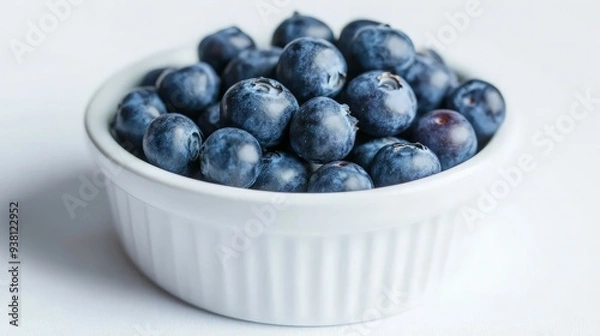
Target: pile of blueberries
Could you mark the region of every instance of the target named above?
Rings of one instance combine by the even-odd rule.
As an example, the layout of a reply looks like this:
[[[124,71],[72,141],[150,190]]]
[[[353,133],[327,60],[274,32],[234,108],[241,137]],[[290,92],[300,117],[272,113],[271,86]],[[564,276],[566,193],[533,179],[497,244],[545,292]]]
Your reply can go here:
[[[462,81],[435,51],[427,49],[417,53],[410,38],[399,30],[372,20],[356,20],[346,26],[337,40],[329,27],[318,19],[296,13],[279,25],[273,35],[271,48],[258,49],[252,39],[237,27],[226,28],[204,38],[198,46],[199,62],[183,68],[166,67],[151,71],[120,103],[113,124],[114,135],[123,146],[151,164],[174,173],[221,185],[277,192],[347,192],[389,186],[423,178],[453,167],[471,158],[489,142],[505,118],[505,101],[497,88],[483,80]]]

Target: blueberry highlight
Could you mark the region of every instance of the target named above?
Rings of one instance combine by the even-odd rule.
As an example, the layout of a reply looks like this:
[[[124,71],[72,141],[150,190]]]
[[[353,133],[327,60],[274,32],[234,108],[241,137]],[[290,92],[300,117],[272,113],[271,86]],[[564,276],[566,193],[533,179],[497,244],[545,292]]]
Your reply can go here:
[[[434,110],[424,115],[417,123],[414,133],[415,140],[431,149],[438,157],[444,171],[460,164],[474,156],[477,152],[478,144],[476,133],[467,119],[456,111],[448,110]]]
[[[247,188],[254,184],[260,173],[262,152],[260,145],[256,139],[249,133],[243,130],[234,128],[226,127],[216,131],[207,139],[202,147],[200,155],[201,159],[201,176],[203,180],[210,182],[228,186],[243,188]]]
[[[374,188],[372,180],[364,169],[356,164],[342,161],[336,161],[324,165],[317,170],[311,177],[308,184],[308,193],[322,193],[345,192],[366,190]]]
[[[193,164],[197,161],[202,143],[202,136],[201,132],[194,122],[185,116],[175,113],[168,113],[155,118],[150,124],[143,138],[143,150],[146,157],[151,164],[171,172],[184,175],[188,174]]]
[[[302,105],[292,118],[290,129],[290,140],[291,146],[297,155],[310,162],[317,163],[326,163],[343,159],[349,154],[353,147],[355,142],[357,129],[357,120],[351,115],[348,106],[339,104],[331,98],[319,97],[311,100]]]
[[[331,43],[325,40],[306,37],[297,39],[286,46],[281,56],[276,70],[277,78],[284,85],[294,94],[300,103],[306,102],[308,100],[315,97],[335,97],[342,89],[346,81],[347,75],[347,65],[345,59],[337,48]]]
[[[411,86],[416,96],[418,103],[418,113],[421,115],[433,110],[439,108],[446,95],[451,88],[455,79],[452,72],[445,64],[438,61],[434,58],[417,54],[415,61],[411,67],[404,73],[403,77]]]
[[[491,139],[505,119],[506,111],[505,101],[499,90],[491,84],[481,80],[470,80],[459,87],[452,93],[448,100],[448,107],[464,115],[473,126],[477,135],[480,145],[485,145]]]
[[[373,70],[378,70],[389,71],[396,74],[400,74],[411,66],[415,59],[416,52],[412,41],[406,34],[399,30],[394,29],[387,25],[383,25],[375,26],[367,25],[358,30],[351,42],[351,46],[350,51],[352,64],[349,65],[355,73],[360,73]]]
[[[376,187],[384,187],[408,182],[424,178],[441,172],[441,163],[435,154],[425,146],[419,143],[411,144],[405,144],[397,143],[385,146],[379,151],[373,160],[370,169],[371,176]]]
[[[355,20],[347,24],[342,30],[339,38],[336,44],[343,55],[347,58],[350,54],[352,41],[357,31],[364,27],[369,26],[377,26],[382,24],[376,21],[365,19],[358,19],[360,20]]]
[[[253,135],[265,149],[280,144],[286,134],[290,120],[299,107],[298,103],[292,93],[280,83],[274,80],[265,78],[243,80],[230,88],[222,99],[221,110],[222,119],[226,125],[243,129]]]
[[[170,111],[180,113],[194,119],[206,108],[217,101],[219,93],[220,83],[220,79],[209,64],[204,63],[197,63],[197,64],[167,73],[160,81],[158,89],[160,96],[167,106]]]
[[[309,177],[309,170],[306,164],[293,155],[282,152],[269,152],[264,155],[262,162],[261,171],[255,183],[251,188],[258,190],[280,192],[288,192],[297,193],[306,191]]]
[[[389,72],[377,71],[371,71],[361,75],[350,82],[343,97],[344,102],[348,104],[354,116],[358,119],[361,131],[375,137],[383,137],[396,135],[409,128],[415,118],[417,111],[417,99],[410,85],[402,78]]]

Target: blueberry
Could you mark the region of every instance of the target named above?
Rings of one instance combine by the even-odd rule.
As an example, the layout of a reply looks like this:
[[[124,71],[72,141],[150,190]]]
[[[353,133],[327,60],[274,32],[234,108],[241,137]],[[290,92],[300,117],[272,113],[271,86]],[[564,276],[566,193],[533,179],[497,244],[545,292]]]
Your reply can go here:
[[[441,103],[445,102],[450,93],[460,85],[460,80],[458,75],[445,61],[437,52],[431,49],[424,49],[419,53],[423,57],[429,58],[432,61],[440,63],[444,65],[449,76],[448,89]]]
[[[461,82],[457,72],[450,68],[447,68],[450,74],[449,90],[447,92],[444,101],[447,101],[451,93],[457,88],[461,85]]]
[[[375,156],[381,148],[391,144],[397,144],[395,143],[404,144],[409,143],[408,141],[394,137],[386,137],[384,138],[379,138],[368,141],[359,145],[355,146],[351,153],[350,160],[355,163],[358,164],[366,170],[369,170],[372,162]]]
[[[150,71],[145,75],[141,82],[140,86],[150,86],[154,87],[157,86],[158,81],[162,76],[171,71],[175,70],[175,68],[171,67],[161,67],[163,68],[158,68]]]
[[[302,105],[292,118],[290,129],[290,142],[293,149],[299,156],[310,162],[319,163],[325,163],[342,159],[348,155],[352,149],[356,138],[357,126],[356,128],[357,120],[351,116],[348,106],[339,104],[331,98],[319,97],[311,100]]]
[[[365,170],[357,164],[341,161],[336,161],[324,165],[317,170],[310,178],[307,191],[311,193],[320,193],[343,192],[366,190],[373,188],[373,182]]]
[[[291,17],[283,21],[276,29],[273,35],[272,41],[272,45],[284,48],[287,44],[300,37],[308,37],[324,39],[333,43],[335,39],[332,30],[323,22],[313,17],[302,15],[296,12]]]
[[[366,26],[376,26],[381,24],[375,21],[364,19],[358,19],[360,20],[355,20],[349,23],[344,27],[336,44],[343,55],[347,58],[350,53],[351,42],[355,35],[357,31]]]
[[[403,74],[403,78],[410,84],[417,98],[418,104],[418,113],[421,115],[439,107],[443,100],[446,94],[450,89],[452,78],[451,71],[442,63],[431,57],[420,54],[417,54],[415,61],[411,67]]]
[[[199,116],[196,120],[196,124],[198,125],[202,132],[205,137],[210,136],[213,132],[222,127],[220,103],[217,102],[204,110]]]
[[[185,116],[175,113],[168,113],[155,118],[150,124],[143,138],[143,149],[146,157],[150,163],[161,168],[177,174],[187,174],[190,170],[192,163],[197,160],[202,142],[202,137],[201,132],[194,122]]]
[[[389,72],[377,71],[371,71],[361,75],[350,82],[344,94],[344,102],[348,104],[353,114],[359,121],[359,126],[362,132],[377,137],[393,136],[402,132],[410,126],[416,116],[417,102],[414,92],[408,83],[400,77]]]
[[[199,58],[201,62],[205,62],[212,66],[215,71],[220,74],[231,60],[235,58],[241,51],[252,48],[255,48],[255,44],[251,37],[247,35],[237,27],[230,27],[219,31],[204,38],[199,44],[198,49]]]
[[[150,87],[144,87],[135,89],[125,96],[123,100],[120,102],[114,122],[114,128],[117,135],[121,141],[129,143],[133,150],[140,151],[142,148],[142,141],[147,128],[154,119],[160,115],[167,113],[167,110],[154,88]]]
[[[398,143],[385,146],[379,151],[373,160],[370,171],[370,173],[376,187],[384,187],[403,183],[420,179],[441,172],[441,165],[439,159],[432,151],[422,144],[400,144]]]
[[[423,144],[431,149],[438,157],[444,170],[451,168],[471,158],[476,154],[478,143],[476,134],[473,128],[467,119],[457,112],[450,110],[434,110],[421,117],[417,123],[414,132],[414,137],[416,141]]]
[[[258,190],[281,192],[305,192],[307,187],[309,172],[307,166],[294,156],[283,152],[270,152],[265,154],[262,160],[262,164],[261,171],[255,183],[251,188]]]
[[[223,73],[222,78],[224,86],[227,89],[242,80],[262,77],[271,78],[275,78],[275,69],[279,60],[279,58],[283,50],[279,48],[273,47],[273,48],[265,50],[252,49],[244,50],[228,64]]]
[[[237,83],[227,91],[221,102],[221,115],[225,125],[244,129],[255,137],[263,147],[268,148],[279,144],[285,135],[286,130],[292,116],[299,108],[298,102],[289,90],[275,80],[263,78],[243,80]]]
[[[406,34],[387,25],[381,25],[377,26],[365,26],[357,31],[351,43],[351,60],[353,63],[349,65],[353,70],[353,72],[360,73],[372,70],[382,70],[389,71],[396,74],[400,74],[410,66],[414,62],[415,56],[415,49],[411,40]]]
[[[251,186],[256,180],[260,172],[262,152],[260,145],[256,139],[250,134],[244,130],[227,127],[215,131],[211,136],[207,138],[201,149],[201,173],[204,180],[215,183],[234,187],[247,188]]]
[[[180,113],[195,119],[201,111],[217,101],[220,87],[220,79],[209,65],[205,63],[197,63],[197,64],[174,71],[167,74],[160,80],[158,92],[170,111]]]
[[[498,89],[491,84],[481,80],[470,80],[465,83],[453,91],[448,100],[448,107],[459,112],[466,117],[473,126],[477,135],[480,145],[485,145],[493,136],[505,119],[506,109],[504,98]]]
[[[420,51],[419,54],[420,54],[425,57],[429,58],[439,63],[444,64],[446,63],[439,53],[432,49],[428,49],[428,48]]]
[[[341,90],[345,82],[347,74],[347,65],[344,58],[334,45],[325,40],[306,37],[297,39],[287,45],[280,58],[276,71],[278,80],[282,82],[296,97],[298,101],[302,103],[312,98],[321,96],[328,97],[335,97]]]

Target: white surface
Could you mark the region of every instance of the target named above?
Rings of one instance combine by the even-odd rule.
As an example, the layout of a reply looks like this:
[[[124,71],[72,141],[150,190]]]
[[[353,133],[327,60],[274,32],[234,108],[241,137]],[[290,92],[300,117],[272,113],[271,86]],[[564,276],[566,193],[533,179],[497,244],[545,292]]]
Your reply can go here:
[[[407,31],[419,45],[426,40],[425,31],[435,32],[447,22],[444,13],[454,13],[464,6],[463,0],[419,2],[409,1],[385,5],[389,1],[348,2],[296,1],[262,23],[254,2],[214,1],[128,2],[86,0],[20,65],[15,62],[7,42],[14,38],[23,39],[29,20],[37,20],[47,11],[43,1],[7,1],[0,17],[2,27],[0,39],[7,46],[1,50],[2,68],[0,87],[2,108],[0,131],[2,142],[1,205],[12,199],[21,200],[22,250],[22,328],[9,330],[6,314],[0,322],[0,334],[26,335],[351,335],[345,327],[300,329],[273,327],[231,320],[192,308],[157,288],[135,270],[119,246],[109,218],[107,200],[101,193],[71,219],[61,201],[63,193],[76,194],[81,183],[78,176],[90,177],[94,169],[85,144],[82,118],[85,105],[98,85],[113,72],[150,53],[200,39],[197,32],[235,22],[251,34],[267,40],[267,32],[294,8],[323,17],[337,29],[355,13],[388,21]],[[443,288],[441,298],[402,315],[384,320],[378,325],[358,328],[366,335],[596,335],[600,333],[600,252],[596,189],[599,185],[600,149],[596,131],[600,123],[600,104],[546,156],[526,139],[522,149],[536,158],[537,167],[490,215],[489,222],[471,235],[480,247],[467,264],[453,266],[463,269],[463,277]],[[507,58],[506,63],[497,61],[489,66],[503,69],[507,74],[498,86],[511,85],[509,79],[530,84],[523,94],[540,103],[538,109],[508,112],[526,115],[525,139],[570,110],[576,92],[590,88],[593,96],[600,96],[598,61],[600,49],[595,37],[600,27],[596,19],[597,7],[591,0],[570,2],[520,1],[489,2],[481,1],[484,12],[443,51],[450,56],[469,50],[484,61],[498,51]],[[0,292],[3,307],[9,298],[5,287]],[[6,246],[6,229],[2,229],[2,246]],[[0,283],[7,283],[6,272],[1,272]]]

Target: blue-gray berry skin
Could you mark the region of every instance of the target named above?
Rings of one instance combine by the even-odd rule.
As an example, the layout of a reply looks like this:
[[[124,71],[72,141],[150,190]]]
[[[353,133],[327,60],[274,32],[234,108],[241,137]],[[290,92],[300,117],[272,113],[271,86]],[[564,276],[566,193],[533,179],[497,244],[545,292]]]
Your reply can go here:
[[[419,143],[409,144],[402,144],[398,143],[388,145],[382,148],[377,154],[373,160],[370,170],[370,174],[376,187],[384,187],[408,182],[424,178],[441,172],[441,163],[435,154],[425,146]]]
[[[153,87],[143,87],[141,88],[136,88],[126,95],[120,103],[114,121],[114,129],[120,141],[128,143],[137,151],[141,151],[143,138],[147,128],[154,119],[160,115],[167,113],[166,107]]]
[[[384,138],[378,138],[370,140],[354,147],[349,158],[353,162],[359,165],[368,171],[375,156],[381,148],[391,144],[403,144],[410,143],[406,140],[395,137],[386,137]]]
[[[418,54],[431,60],[435,62],[440,63],[446,66],[446,70],[450,78],[449,77],[448,89],[440,105],[444,105],[444,103],[449,95],[451,94],[453,90],[460,86],[461,82],[459,77],[455,70],[451,68],[449,64],[445,61],[439,53],[432,49],[422,49]]]
[[[373,70],[380,70],[389,71],[393,73],[400,74],[410,66],[414,61],[416,53],[413,43],[409,37],[401,31],[390,27],[387,25],[381,25],[377,26],[365,26],[357,31],[351,43],[351,61],[353,62],[350,66],[355,74]]]
[[[439,107],[453,84],[453,74],[449,68],[443,63],[439,61],[434,57],[421,54],[417,54],[415,61],[411,67],[403,74],[403,78],[410,84],[417,98],[418,104],[418,113],[422,115]]]
[[[335,39],[333,31],[323,22],[313,17],[302,15],[297,12],[295,12],[291,17],[283,21],[276,29],[273,35],[272,41],[272,45],[282,48],[297,38],[308,37],[324,39],[333,43]]]
[[[437,62],[442,64],[446,64],[445,61],[439,53],[432,49],[428,48],[422,50],[417,54],[420,54]]]
[[[203,62],[174,71],[170,72],[161,79],[158,88],[158,92],[170,111],[180,113],[194,119],[206,108],[217,101],[220,88],[220,79],[210,65]]]
[[[341,32],[338,40],[336,44],[343,55],[347,58],[350,52],[351,43],[357,31],[364,27],[369,26],[376,26],[381,24],[379,22],[367,19],[359,19],[350,22],[343,28]]]
[[[215,131],[223,126],[221,115],[220,102],[213,104],[200,113],[199,117],[196,119],[196,123],[203,133],[204,137],[208,137]]]
[[[219,31],[204,38],[200,43],[198,47],[198,53],[200,61],[208,63],[219,75],[224,69],[228,63],[236,57],[244,50],[255,48],[255,44],[251,37],[246,34],[237,27],[233,26]]]
[[[370,71],[359,76],[350,82],[343,96],[344,103],[348,104],[352,113],[359,121],[360,131],[375,137],[383,137],[396,135],[408,129],[415,118],[417,111],[417,100],[411,86],[402,78],[389,72],[377,71]]]
[[[253,135],[265,149],[280,144],[286,134],[289,123],[294,113],[298,110],[299,106],[297,101],[291,92],[276,80],[264,78],[256,78],[241,81],[230,88],[223,97],[221,104],[221,113],[223,121],[226,125],[243,129]]]
[[[343,159],[349,154],[353,147],[355,142],[357,129],[356,125],[357,121],[354,117],[350,115],[350,111],[347,105],[341,105],[331,98],[323,97],[318,97],[310,100],[301,106],[299,110],[293,115],[290,127],[290,143],[295,153],[307,161],[315,163],[326,163]]]
[[[225,127],[214,132],[211,136],[207,138],[200,151],[201,165],[201,177],[205,181],[233,187],[246,188],[250,187],[256,180],[260,172],[261,164],[262,150],[257,140],[249,133],[243,130],[229,127]]]
[[[369,175],[363,168],[356,164],[343,161],[336,161],[324,165],[313,173],[309,181],[307,191],[310,193],[322,193],[345,192],[373,189],[374,185]]]
[[[443,171],[449,169],[471,158],[476,154],[478,146],[478,142],[476,134],[473,128],[467,119],[456,111],[448,110],[435,110],[426,114],[419,119],[414,130],[414,139],[418,142],[426,146],[434,152],[438,157],[441,163]]]
[[[263,77],[270,78],[275,78],[275,70],[283,49],[275,47],[263,50],[257,49],[248,49],[243,51],[227,65],[222,75],[222,78],[225,89],[229,88],[240,81],[247,79]]]
[[[455,89],[459,87],[462,83],[461,84],[461,79],[455,70],[449,67],[446,69],[448,69],[450,76],[449,88],[443,100],[442,105],[447,101],[449,96],[453,93]]]
[[[505,119],[506,111],[505,101],[502,95],[498,89],[490,83],[480,80],[469,80],[453,91],[448,100],[448,107],[460,113],[468,119],[477,134],[479,143],[483,146],[491,139]]]
[[[334,97],[341,91],[345,83],[347,75],[347,65],[345,59],[337,48],[331,43],[325,40],[306,37],[295,40],[287,45],[281,56],[276,70],[277,78],[284,85],[294,94],[300,103],[306,102],[308,100],[315,97]]]
[[[155,118],[150,124],[143,138],[143,150],[148,162],[156,166],[171,172],[184,175],[189,173],[192,165],[197,161],[202,141],[202,136],[201,132],[194,122],[185,116],[175,113],[168,113]]]
[[[144,76],[140,84],[140,86],[150,86],[154,87],[157,85],[158,81],[162,76],[171,71],[176,70],[176,68],[170,67],[161,67],[163,68],[158,68],[150,71]]]
[[[280,192],[290,192],[297,193],[306,191],[309,177],[309,171],[307,165],[295,156],[284,152],[269,152],[264,155],[262,162],[261,171],[255,183],[251,188],[258,190]]]

